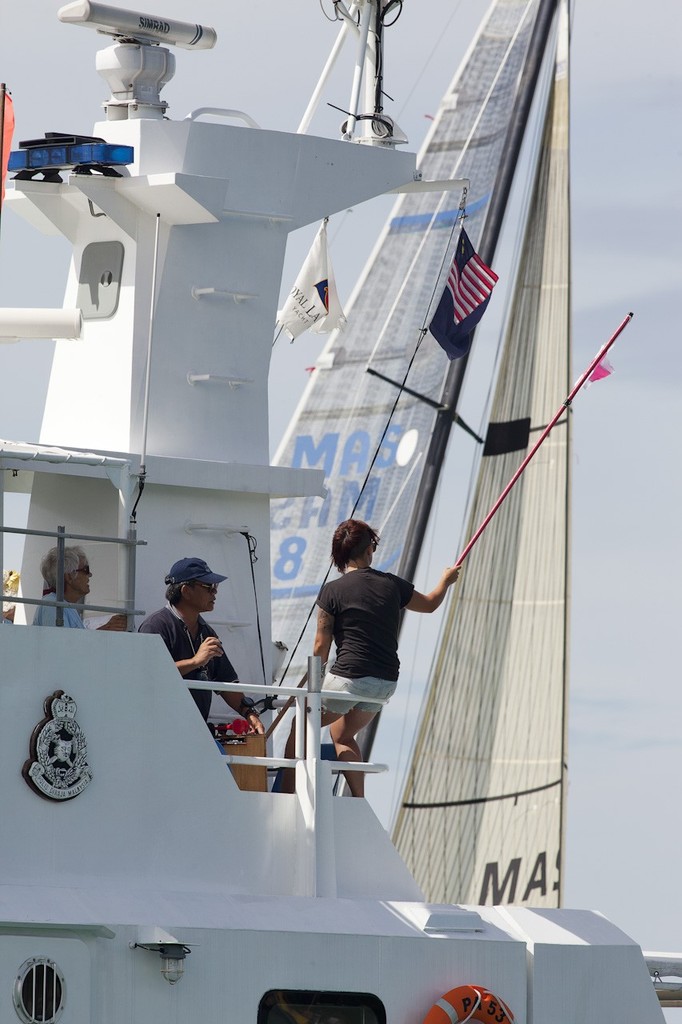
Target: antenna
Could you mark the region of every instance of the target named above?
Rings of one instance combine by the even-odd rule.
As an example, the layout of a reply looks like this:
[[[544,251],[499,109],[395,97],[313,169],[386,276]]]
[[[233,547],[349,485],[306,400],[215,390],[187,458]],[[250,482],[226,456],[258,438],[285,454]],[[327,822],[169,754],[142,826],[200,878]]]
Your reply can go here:
[[[102,34],[114,36],[115,44],[97,53],[96,67],[111,89],[111,97],[104,105],[108,121],[141,118],[163,118],[169,105],[160,99],[160,91],[175,74],[175,57],[166,47],[171,45],[189,49],[211,49],[218,39],[214,29],[201,25],[177,21],[158,16],[117,8],[90,0],[75,0],[57,11],[60,21],[92,28]]]
[[[122,40],[148,45],[160,44],[173,45],[188,49],[212,49],[217,40],[217,34],[213,28],[119,8],[89,0],[75,0],[58,10],[59,20],[65,23],[83,25]]]

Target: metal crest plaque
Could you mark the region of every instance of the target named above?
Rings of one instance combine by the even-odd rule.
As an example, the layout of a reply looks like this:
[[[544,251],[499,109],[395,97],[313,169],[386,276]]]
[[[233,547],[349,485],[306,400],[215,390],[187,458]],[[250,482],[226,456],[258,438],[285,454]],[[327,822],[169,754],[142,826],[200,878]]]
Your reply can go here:
[[[46,698],[44,702],[45,718],[34,728],[30,742],[30,757],[23,765],[22,774],[29,786],[43,798],[55,800],[69,800],[80,794],[92,779],[92,773],[87,762],[87,746],[84,733],[76,721],[77,706],[75,701],[61,689]]]

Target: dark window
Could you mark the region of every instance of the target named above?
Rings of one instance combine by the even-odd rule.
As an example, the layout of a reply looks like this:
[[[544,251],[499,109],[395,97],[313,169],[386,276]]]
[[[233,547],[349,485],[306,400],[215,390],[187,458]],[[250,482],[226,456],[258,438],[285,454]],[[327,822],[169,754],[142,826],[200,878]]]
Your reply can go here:
[[[264,995],[259,1005],[257,1024],[386,1024],[386,1014],[383,1004],[376,996],[366,993],[359,993],[299,990],[272,990]]]
[[[54,962],[45,957],[35,957],[24,962],[20,968],[15,981],[14,992],[14,1005],[20,1020],[26,1024],[56,1024],[60,1017],[64,1004],[64,980],[60,970]]]

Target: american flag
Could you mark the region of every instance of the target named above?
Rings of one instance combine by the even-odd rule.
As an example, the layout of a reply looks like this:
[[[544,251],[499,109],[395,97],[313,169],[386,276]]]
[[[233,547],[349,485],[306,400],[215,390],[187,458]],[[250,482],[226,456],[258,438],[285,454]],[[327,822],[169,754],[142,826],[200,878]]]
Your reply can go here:
[[[451,359],[459,358],[468,353],[471,342],[471,333],[485,311],[498,276],[476,253],[466,233],[462,227],[444,291],[429,327],[431,333]]]

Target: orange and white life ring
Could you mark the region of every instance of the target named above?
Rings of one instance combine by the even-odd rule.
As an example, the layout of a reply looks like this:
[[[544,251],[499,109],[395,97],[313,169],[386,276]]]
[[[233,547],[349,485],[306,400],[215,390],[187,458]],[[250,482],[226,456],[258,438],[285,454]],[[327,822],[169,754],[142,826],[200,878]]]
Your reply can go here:
[[[447,992],[431,1007],[422,1024],[465,1024],[472,1021],[483,1022],[483,1024],[513,1024],[514,1015],[505,1003],[486,988],[476,985],[462,985]]]

